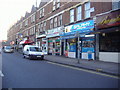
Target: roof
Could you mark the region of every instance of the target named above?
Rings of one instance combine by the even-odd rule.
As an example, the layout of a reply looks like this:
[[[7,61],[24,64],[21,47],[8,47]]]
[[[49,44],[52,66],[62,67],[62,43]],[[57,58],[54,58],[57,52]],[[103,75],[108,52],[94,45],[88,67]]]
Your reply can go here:
[[[39,8],[43,6],[49,2],[51,0],[41,0],[39,7]]]

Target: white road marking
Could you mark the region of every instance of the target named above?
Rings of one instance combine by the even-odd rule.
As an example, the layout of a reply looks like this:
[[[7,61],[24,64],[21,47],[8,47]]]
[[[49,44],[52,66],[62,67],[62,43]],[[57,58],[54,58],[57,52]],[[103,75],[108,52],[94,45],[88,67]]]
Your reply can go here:
[[[0,69],[0,76],[3,77],[4,77],[4,75]]]
[[[48,62],[48,63],[61,66],[73,69],[82,71],[92,73],[99,75],[110,77],[117,79],[120,79],[120,77],[112,75],[105,74],[93,71],[84,69],[79,68],[70,66],[60,64],[51,62]]]
[[[12,90],[12,88],[8,88],[8,90]]]

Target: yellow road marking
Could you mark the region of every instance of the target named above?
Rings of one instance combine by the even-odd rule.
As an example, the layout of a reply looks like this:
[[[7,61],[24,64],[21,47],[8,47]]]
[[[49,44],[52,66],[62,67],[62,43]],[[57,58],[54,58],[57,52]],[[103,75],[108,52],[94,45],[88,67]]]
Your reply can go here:
[[[60,64],[51,62],[49,62],[47,63],[58,65],[60,66],[69,68],[82,71],[91,73],[104,76],[111,77],[116,79],[120,79],[118,76],[116,76],[105,74],[93,71],[84,69],[79,68],[70,66]]]

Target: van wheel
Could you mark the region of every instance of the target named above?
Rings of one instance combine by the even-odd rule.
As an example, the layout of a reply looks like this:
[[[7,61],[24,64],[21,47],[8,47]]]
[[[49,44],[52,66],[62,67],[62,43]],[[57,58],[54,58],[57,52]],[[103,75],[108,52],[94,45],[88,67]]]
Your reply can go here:
[[[29,55],[28,56],[28,57],[31,61],[31,56]]]
[[[25,58],[24,54],[23,57],[24,58]]]

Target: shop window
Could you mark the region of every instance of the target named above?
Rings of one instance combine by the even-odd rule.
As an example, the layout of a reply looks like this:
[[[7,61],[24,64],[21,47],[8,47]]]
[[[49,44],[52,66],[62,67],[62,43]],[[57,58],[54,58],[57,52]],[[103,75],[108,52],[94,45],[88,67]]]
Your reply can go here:
[[[95,44],[94,39],[83,39],[82,42],[82,52],[88,52],[89,51],[94,52],[94,50]]]
[[[100,34],[100,42],[99,40],[100,48],[100,52],[120,52],[120,31],[118,32],[114,32],[102,34]]]

